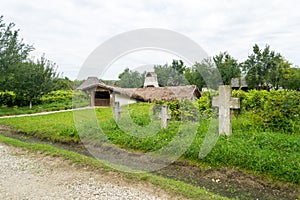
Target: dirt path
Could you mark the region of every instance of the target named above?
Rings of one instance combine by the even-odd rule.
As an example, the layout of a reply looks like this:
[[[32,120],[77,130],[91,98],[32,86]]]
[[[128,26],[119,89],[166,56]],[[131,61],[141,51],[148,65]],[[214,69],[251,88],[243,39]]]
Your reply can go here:
[[[106,172],[79,167],[80,166],[72,164],[67,161],[59,157],[53,157],[42,154],[34,154],[19,148],[5,145],[0,143],[0,199],[175,199],[177,198],[154,186],[147,183],[134,183],[114,172]]]

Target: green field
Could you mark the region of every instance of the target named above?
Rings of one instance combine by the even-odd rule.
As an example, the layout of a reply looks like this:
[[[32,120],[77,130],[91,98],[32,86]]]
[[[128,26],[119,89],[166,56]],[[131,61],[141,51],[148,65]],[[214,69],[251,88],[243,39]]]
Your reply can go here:
[[[186,159],[194,162],[205,163],[212,166],[231,166],[252,171],[276,180],[299,184],[300,180],[300,138],[298,134],[287,134],[279,132],[264,132],[259,129],[248,124],[246,119],[241,116],[233,121],[233,133],[231,137],[220,136],[216,144],[212,150],[206,157],[202,158],[198,156],[209,127],[210,121],[206,120],[200,120],[196,136],[188,149],[182,157],[182,159]],[[180,130],[186,128],[187,131],[190,124],[181,124],[177,121],[171,121],[166,129],[158,131],[157,134],[152,135],[154,130],[159,126],[158,119],[152,119],[151,128],[147,127],[151,120],[149,116],[149,108],[151,104],[143,103],[145,104],[136,104],[127,108],[123,108],[123,114],[128,108],[132,121],[132,126],[128,126],[125,132],[121,117],[118,125],[113,118],[111,108],[97,108],[95,113],[101,128],[106,137],[113,143],[121,147],[128,149],[149,152],[157,150],[167,145],[175,138],[177,134],[181,134]],[[96,140],[98,137],[91,128],[85,127],[87,131],[79,136],[77,129],[75,127],[73,112],[58,113],[38,116],[0,119],[1,124],[12,126],[18,130],[42,139],[58,142],[68,142],[77,143],[82,139],[87,138]],[[137,128],[138,126],[145,127],[141,133],[148,137],[143,138],[127,134],[131,127]],[[77,111],[81,117],[86,117],[87,114],[94,113],[93,109],[88,111]],[[124,119],[129,117],[127,114]]]

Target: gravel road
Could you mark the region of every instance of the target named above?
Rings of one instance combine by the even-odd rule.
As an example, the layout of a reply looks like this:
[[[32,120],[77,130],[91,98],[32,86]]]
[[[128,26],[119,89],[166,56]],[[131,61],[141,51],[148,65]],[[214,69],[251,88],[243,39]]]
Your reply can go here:
[[[134,183],[133,180],[127,179],[114,172],[104,172],[100,170],[94,170],[73,164],[68,161],[58,157],[47,156],[43,154],[34,154],[19,148],[5,145],[0,143],[0,199],[102,199],[177,199],[182,198],[171,195],[160,189],[148,183],[144,182]]]

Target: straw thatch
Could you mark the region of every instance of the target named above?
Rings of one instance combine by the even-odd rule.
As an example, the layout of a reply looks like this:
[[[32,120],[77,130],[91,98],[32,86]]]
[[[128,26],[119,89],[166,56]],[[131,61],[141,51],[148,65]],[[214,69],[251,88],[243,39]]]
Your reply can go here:
[[[96,78],[87,78],[89,79],[76,89],[86,91],[92,89],[101,88],[109,90],[114,93],[115,93],[129,97],[140,101],[151,102],[155,101],[156,100],[160,100],[171,101],[177,99],[187,99],[191,100],[197,98],[201,96],[199,89],[194,85],[181,86],[163,87],[157,87],[135,88],[122,88],[113,86],[109,86],[100,81]]]
[[[171,101],[177,99],[187,99],[191,100],[195,98],[199,98],[200,96],[200,91],[196,88],[198,87],[191,85],[187,85],[189,86],[184,86],[164,87],[152,87],[144,88],[126,89],[120,90],[121,95],[122,93],[133,98],[141,101],[152,102],[156,100],[160,100]]]
[[[109,90],[111,90],[112,91],[114,87],[112,86],[107,85],[99,80],[97,77],[88,77],[88,79],[77,88],[75,89],[80,90],[86,91],[88,90],[99,87],[102,88]]]

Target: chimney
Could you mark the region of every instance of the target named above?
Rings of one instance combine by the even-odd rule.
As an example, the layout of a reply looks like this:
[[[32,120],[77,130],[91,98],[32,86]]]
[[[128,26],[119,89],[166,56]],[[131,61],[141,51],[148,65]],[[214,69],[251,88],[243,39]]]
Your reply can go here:
[[[154,72],[147,72],[145,75],[144,88],[149,87],[159,87],[157,78],[157,74]]]

